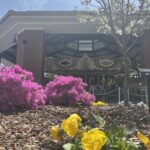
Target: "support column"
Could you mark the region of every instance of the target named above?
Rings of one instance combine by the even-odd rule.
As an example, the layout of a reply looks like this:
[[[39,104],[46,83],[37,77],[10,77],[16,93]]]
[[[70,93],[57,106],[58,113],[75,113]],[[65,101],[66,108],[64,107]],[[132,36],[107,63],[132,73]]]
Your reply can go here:
[[[150,69],[150,30],[145,30],[145,31],[142,37],[140,43],[141,41],[141,64],[142,66],[140,67]]]
[[[145,31],[141,39],[141,67],[146,69],[149,70],[150,70],[150,30],[145,30]],[[146,84],[147,88],[147,96],[148,100],[146,101],[148,101],[149,111],[150,114],[150,75],[148,75],[148,73],[146,78],[146,74],[143,75],[147,85]]]
[[[26,30],[24,31],[18,35],[17,44],[17,54],[16,63],[25,69],[26,69],[32,72],[35,78],[35,82],[36,81],[40,83],[43,83],[44,69],[44,31],[42,30]]]

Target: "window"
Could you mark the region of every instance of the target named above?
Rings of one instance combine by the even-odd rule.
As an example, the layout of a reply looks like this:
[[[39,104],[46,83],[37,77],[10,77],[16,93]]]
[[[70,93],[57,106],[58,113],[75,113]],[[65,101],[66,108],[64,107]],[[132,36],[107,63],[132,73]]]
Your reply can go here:
[[[79,46],[79,51],[92,51],[93,49],[93,41],[91,40],[79,40],[79,44],[78,42]]]
[[[74,41],[73,41],[69,43],[68,42],[68,47],[75,50],[82,51],[89,51],[98,50],[105,47],[105,44],[102,42],[98,40],[76,40]]]

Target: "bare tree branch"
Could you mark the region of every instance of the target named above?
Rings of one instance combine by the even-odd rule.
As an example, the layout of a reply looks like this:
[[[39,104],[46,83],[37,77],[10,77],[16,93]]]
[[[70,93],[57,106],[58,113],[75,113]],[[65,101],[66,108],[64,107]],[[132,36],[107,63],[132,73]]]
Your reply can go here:
[[[126,40],[126,44],[124,45],[128,44],[129,39],[130,39],[133,34],[133,31],[137,25],[138,22],[141,16],[142,10],[143,10],[144,2],[146,1],[143,0],[140,7],[141,7],[141,8],[138,14],[134,14],[132,15],[135,15],[136,18],[136,15],[137,15],[137,19],[136,19],[134,24],[130,31],[129,36],[128,34],[128,39]]]
[[[112,16],[112,12],[111,8],[110,1],[108,0],[108,7],[109,13],[107,13],[108,21],[111,28],[113,34],[112,34],[119,47],[123,47],[122,43],[120,42],[119,37],[116,33],[116,31],[114,25]],[[104,9],[108,9],[107,8],[105,5],[106,8]],[[121,50],[121,49],[120,48],[120,50]],[[122,54],[122,51],[121,52]]]

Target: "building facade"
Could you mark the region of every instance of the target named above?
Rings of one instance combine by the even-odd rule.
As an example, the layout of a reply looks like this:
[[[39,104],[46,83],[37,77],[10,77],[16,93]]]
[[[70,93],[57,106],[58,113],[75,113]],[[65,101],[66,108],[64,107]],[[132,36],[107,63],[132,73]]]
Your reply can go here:
[[[97,32],[95,27],[88,24],[81,24],[78,19],[79,12],[75,11],[40,11],[36,11],[18,12],[11,10],[0,20],[0,53],[1,63],[12,65],[17,64],[28,70],[33,72],[36,80],[40,83],[47,82],[51,76],[55,74],[72,75],[82,77],[84,81],[91,85],[96,84],[101,85],[100,89],[109,88],[114,88],[122,85],[123,73],[122,56],[116,44],[111,35],[102,34]],[[149,51],[150,43],[150,24],[145,28],[145,32],[143,36],[130,53],[130,73],[132,84],[131,86],[136,87],[142,82],[138,70],[139,65],[144,68],[150,68],[150,49]]]

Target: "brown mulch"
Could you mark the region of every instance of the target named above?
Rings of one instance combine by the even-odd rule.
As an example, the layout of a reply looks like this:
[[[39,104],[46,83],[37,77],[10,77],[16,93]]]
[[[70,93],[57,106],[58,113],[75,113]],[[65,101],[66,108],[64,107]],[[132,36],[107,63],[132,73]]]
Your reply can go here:
[[[35,111],[27,111],[8,114],[4,114],[0,113],[0,150],[62,150],[60,143],[55,143],[50,137],[49,131],[51,126],[57,125],[61,123],[62,119],[64,119],[73,113],[78,113],[81,117],[83,121],[82,121],[84,125],[89,125],[93,127],[97,125],[96,124],[93,118],[91,113],[95,113],[100,115],[100,116],[104,117],[108,124],[114,121],[118,124],[136,124],[137,128],[150,137],[150,117],[144,117],[148,116],[148,112],[144,108],[136,107],[109,106],[103,107],[61,107],[49,105],[50,106],[44,106],[44,108],[40,108]]]

